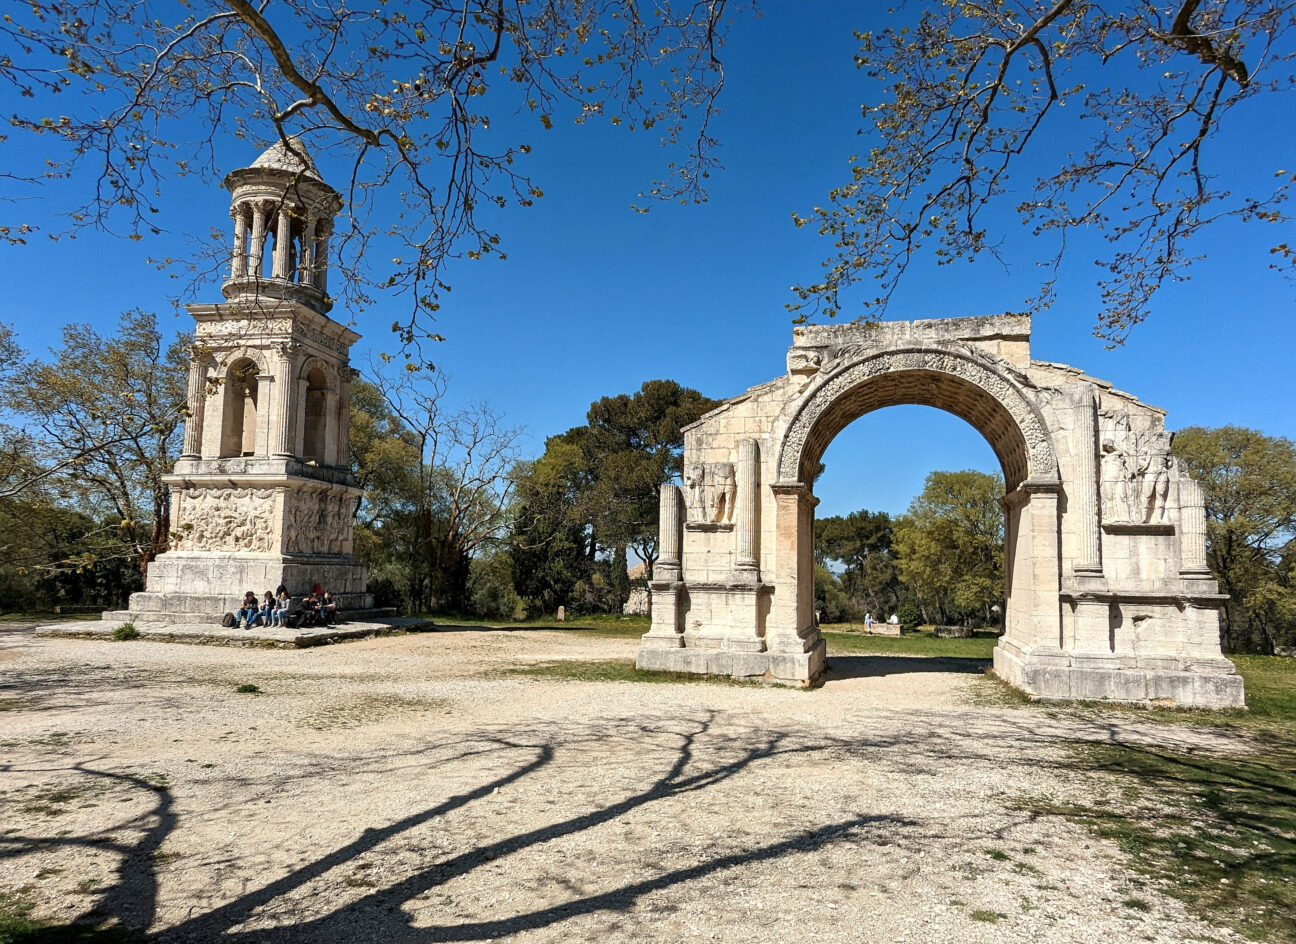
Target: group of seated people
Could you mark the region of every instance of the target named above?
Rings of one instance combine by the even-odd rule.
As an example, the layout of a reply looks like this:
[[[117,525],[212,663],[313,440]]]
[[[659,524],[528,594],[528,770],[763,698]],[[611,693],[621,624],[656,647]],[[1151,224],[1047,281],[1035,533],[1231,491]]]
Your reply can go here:
[[[282,583],[274,593],[267,590],[260,601],[252,590],[247,591],[235,618],[234,626],[249,629],[256,625],[273,626],[307,626],[336,624],[339,619],[337,603],[330,591],[321,589],[318,583],[294,609],[291,596]]]

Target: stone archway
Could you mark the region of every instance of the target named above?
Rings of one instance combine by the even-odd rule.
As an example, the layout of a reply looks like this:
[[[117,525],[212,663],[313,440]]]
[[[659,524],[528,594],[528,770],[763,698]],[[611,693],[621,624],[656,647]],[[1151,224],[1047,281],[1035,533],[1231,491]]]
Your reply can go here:
[[[1205,568],[1204,515],[1197,486],[1170,456],[1163,412],[1067,366],[1030,360],[1028,315],[800,328],[787,357],[788,374],[732,399],[686,430],[684,487],[663,488],[660,556],[652,585],[653,625],[639,647],[640,668],[724,674],[811,685],[824,671],[824,644],[813,616],[813,496],[810,473],[835,435],[859,416],[893,404],[923,404],[957,414],[982,433],[1000,460],[1005,480],[1007,615],[994,662],[999,675],[1037,698],[1089,698],[1211,706],[1242,704],[1241,681],[1218,648],[1218,610],[1223,600]]]

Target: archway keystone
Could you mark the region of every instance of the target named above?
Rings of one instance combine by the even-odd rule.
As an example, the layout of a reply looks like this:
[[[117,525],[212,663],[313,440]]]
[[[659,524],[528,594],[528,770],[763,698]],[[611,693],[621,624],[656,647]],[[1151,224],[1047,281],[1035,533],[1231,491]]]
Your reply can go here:
[[[1004,471],[1006,610],[1004,635],[994,653],[999,675],[1037,699],[1093,699],[1224,708],[1244,703],[1241,680],[1218,649],[1220,594],[1201,564],[1204,554],[1200,491],[1170,454],[1163,412],[1069,366],[1030,360],[1030,316],[1001,316],[799,328],[787,357],[788,374],[727,401],[685,431],[685,492],[673,484],[663,488],[662,545],[679,551],[652,583],[653,620],[636,660],[640,668],[757,677],[792,684],[813,684],[823,675],[825,647],[813,613],[813,470],[836,434],[861,415],[897,404],[925,404],[960,416],[986,437]]]

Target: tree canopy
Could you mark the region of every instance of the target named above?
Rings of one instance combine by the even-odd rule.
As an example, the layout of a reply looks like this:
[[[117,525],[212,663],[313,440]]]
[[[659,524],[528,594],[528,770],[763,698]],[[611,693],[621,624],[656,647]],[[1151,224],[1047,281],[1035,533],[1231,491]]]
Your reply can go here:
[[[1291,441],[1241,427],[1229,426],[1217,428],[1192,427],[1176,432],[1172,450],[1202,485],[1207,515],[1208,562],[1223,591],[1231,595],[1224,612],[1221,641],[1226,650],[1259,648],[1272,652],[1275,646],[1296,644],[1296,448]]]

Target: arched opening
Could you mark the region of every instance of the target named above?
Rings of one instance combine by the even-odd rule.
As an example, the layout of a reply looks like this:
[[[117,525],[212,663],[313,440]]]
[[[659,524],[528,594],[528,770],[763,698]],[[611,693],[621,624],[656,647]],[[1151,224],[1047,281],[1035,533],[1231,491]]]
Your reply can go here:
[[[1004,531],[1005,635],[1017,643],[1060,645],[1058,499],[1057,461],[1037,410],[1006,377],[967,357],[937,351],[897,351],[862,359],[810,389],[792,405],[780,442],[776,496],[776,556],[781,577],[767,634],[784,635],[783,647],[816,646],[823,652],[814,618],[814,475],[830,443],[851,422],[878,409],[906,404],[934,407],[966,420],[989,444],[1002,471],[1004,483]]]
[[[231,364],[225,375],[222,433],[220,456],[224,458],[256,455],[258,401],[258,365],[249,358],[241,358]]]
[[[892,636],[919,626],[936,628],[939,635],[975,634],[986,640],[1000,632],[1006,591],[1004,572],[1004,488],[999,461],[980,433],[970,424],[945,411],[926,406],[902,405],[872,412],[853,421],[836,436],[822,457],[822,469],[814,480],[815,610],[821,630],[828,634],[874,632]],[[852,644],[851,638],[830,634],[827,651],[831,659],[835,644]]]
[[[326,375],[321,368],[315,367],[308,371],[303,414],[303,452],[302,457],[304,461],[321,465],[327,464],[326,450],[328,417],[328,399],[329,387]]]

